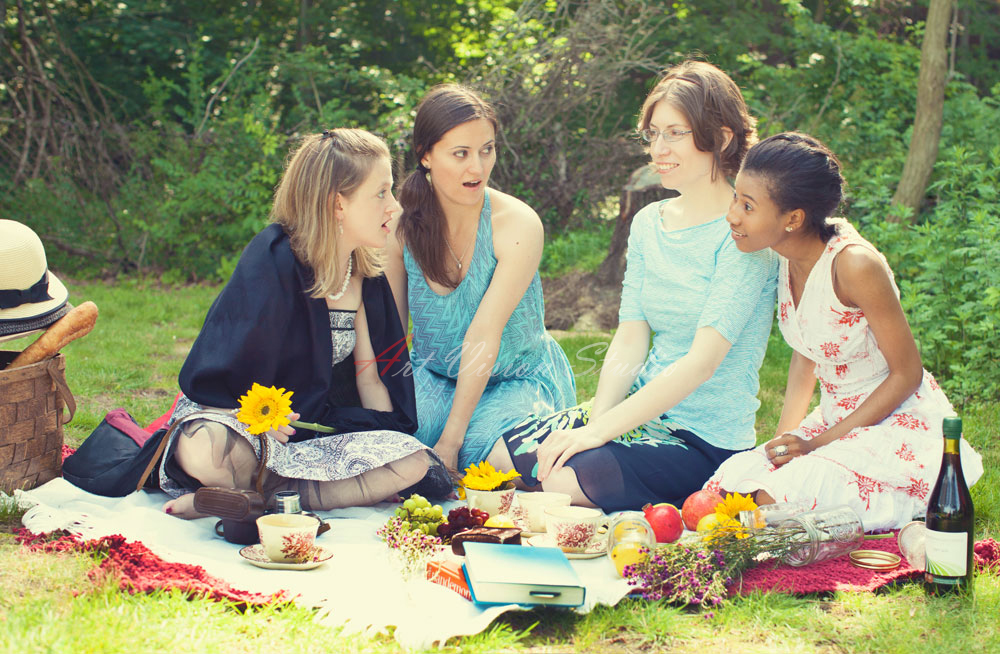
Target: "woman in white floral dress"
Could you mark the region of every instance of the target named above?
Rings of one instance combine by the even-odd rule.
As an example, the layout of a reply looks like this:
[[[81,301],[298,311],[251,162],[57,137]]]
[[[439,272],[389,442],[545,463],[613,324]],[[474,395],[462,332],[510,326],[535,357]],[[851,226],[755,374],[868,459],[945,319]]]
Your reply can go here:
[[[750,149],[735,183],[736,192],[728,218],[738,248],[746,253],[769,247],[781,255],[778,289],[780,331],[793,350],[784,405],[774,439],[725,461],[706,484],[707,489],[756,494],[758,502],[804,501],[815,507],[847,504],[858,512],[867,531],[895,528],[923,514],[942,459],[942,418],[955,412],[932,375],[922,368],[918,351],[901,308],[893,275],[884,257],[845,220],[828,218],[841,202],[843,181],[838,160],[824,145],[804,134],[788,133],[770,137]],[[961,453],[966,481],[973,485],[983,473],[981,457],[963,439]],[[808,412],[817,379],[821,385],[820,406]]]

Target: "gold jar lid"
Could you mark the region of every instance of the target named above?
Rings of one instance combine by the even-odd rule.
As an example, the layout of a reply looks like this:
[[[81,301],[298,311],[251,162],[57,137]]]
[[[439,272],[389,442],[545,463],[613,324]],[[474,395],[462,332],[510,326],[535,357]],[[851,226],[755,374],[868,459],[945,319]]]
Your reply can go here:
[[[849,554],[849,558],[852,564],[861,568],[883,571],[895,569],[900,565],[902,560],[900,556],[892,553],[876,550],[857,550]]]

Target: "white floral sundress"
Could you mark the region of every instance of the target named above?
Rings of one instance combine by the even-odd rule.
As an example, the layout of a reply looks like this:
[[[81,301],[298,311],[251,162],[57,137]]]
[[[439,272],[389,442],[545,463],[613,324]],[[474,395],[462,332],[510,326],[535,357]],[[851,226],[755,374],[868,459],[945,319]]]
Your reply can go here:
[[[938,475],[943,450],[942,418],[955,412],[932,375],[924,369],[921,386],[890,415],[877,425],[855,429],[840,439],[775,469],[760,446],[726,460],[704,487],[746,493],[762,489],[778,501],[805,501],[815,507],[848,504],[860,514],[866,531],[896,528],[925,513],[927,500]],[[817,437],[856,409],[888,376],[889,368],[861,309],[843,305],[834,292],[832,270],[833,259],[848,245],[858,245],[876,253],[893,278],[885,258],[846,221],[836,220],[837,232],[809,274],[798,307],[792,301],[787,259],[781,259],[778,289],[778,315],[781,332],[790,347],[816,364],[815,372],[821,387],[820,403],[792,433],[807,440]],[[983,475],[982,459],[963,438],[961,454],[965,479],[970,487]]]

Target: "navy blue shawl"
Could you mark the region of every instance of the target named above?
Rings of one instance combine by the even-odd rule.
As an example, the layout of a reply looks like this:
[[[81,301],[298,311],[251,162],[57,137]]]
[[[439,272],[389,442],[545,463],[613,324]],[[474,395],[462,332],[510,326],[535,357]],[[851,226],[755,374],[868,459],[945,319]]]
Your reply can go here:
[[[211,307],[203,326],[180,372],[179,385],[187,397],[200,404],[231,409],[254,383],[293,390],[292,408],[301,414],[301,420],[334,427],[339,433],[380,429],[389,429],[412,434],[417,426],[415,398],[407,347],[391,290],[384,276],[363,279],[362,294],[368,325],[380,375],[394,407],[390,413],[363,409],[357,400],[354,366],[353,357],[333,368],[329,315],[325,300],[310,298],[306,291],[313,284],[312,270],[293,255],[288,237],[280,225],[272,224],[257,234],[244,251],[231,278]],[[313,432],[299,429],[293,441],[315,436]]]

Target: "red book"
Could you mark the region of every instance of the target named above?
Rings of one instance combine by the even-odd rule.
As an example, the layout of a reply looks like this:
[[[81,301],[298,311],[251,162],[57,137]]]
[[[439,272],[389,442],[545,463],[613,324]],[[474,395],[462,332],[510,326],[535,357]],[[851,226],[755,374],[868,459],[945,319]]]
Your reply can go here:
[[[434,560],[427,563],[427,579],[433,582],[444,586],[452,590],[471,602],[471,595],[464,575],[462,571],[460,562],[452,560]]]

